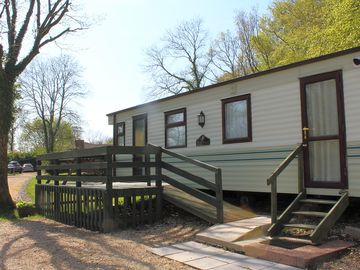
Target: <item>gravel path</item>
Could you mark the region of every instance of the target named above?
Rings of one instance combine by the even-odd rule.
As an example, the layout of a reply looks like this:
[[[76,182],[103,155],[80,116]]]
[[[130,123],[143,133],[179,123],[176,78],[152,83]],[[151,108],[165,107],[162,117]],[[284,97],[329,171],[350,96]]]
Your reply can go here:
[[[58,223],[44,218],[26,219],[10,222],[0,222],[0,269],[10,270],[15,269],[99,269],[193,269],[182,264],[150,253],[149,247],[168,245],[189,240],[198,232],[208,225],[192,216],[179,216],[166,218],[163,222],[144,226],[137,230],[125,230],[120,232],[108,234],[101,234]]]
[[[31,201],[31,200],[25,191],[27,184],[36,174],[37,173],[24,173],[20,174],[17,174],[8,176],[8,182],[10,190],[10,193],[14,201],[21,201],[19,200],[26,201]]]
[[[149,251],[149,247],[164,246],[192,239],[195,234],[206,228],[208,224],[184,212],[178,212],[171,208],[167,212],[163,221],[136,229],[131,229],[109,234],[104,234],[89,231],[66,225],[47,219],[38,217],[11,221],[0,221],[0,269],[8,270],[35,269],[44,269],[48,270],[55,269],[130,269],[194,269],[178,262],[163,258],[153,254]],[[24,191],[29,180],[34,177],[36,173],[26,173],[7,177],[12,198],[16,201],[21,200],[30,200]]]

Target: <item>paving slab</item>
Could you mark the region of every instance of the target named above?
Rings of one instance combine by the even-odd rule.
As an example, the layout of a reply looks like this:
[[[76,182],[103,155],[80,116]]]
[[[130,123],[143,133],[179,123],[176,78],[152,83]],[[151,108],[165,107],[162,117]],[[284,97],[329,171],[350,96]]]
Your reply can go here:
[[[243,260],[247,258],[248,257],[242,254],[226,251],[225,252],[221,254],[215,255],[212,257],[218,260],[223,261],[230,264],[233,263],[237,262],[241,260]]]
[[[208,255],[202,253],[187,251],[186,252],[178,253],[166,256],[164,257],[166,257],[173,260],[185,263],[192,260],[203,258],[207,257]]]
[[[224,250],[225,249],[205,245],[191,241],[167,247],[162,247],[152,248],[151,251],[156,254],[171,259],[184,263],[198,269],[228,270],[230,269],[235,270],[241,270],[246,269],[250,270],[273,269],[288,269],[286,265],[282,265],[261,259],[254,258],[244,255]],[[281,268],[271,268],[276,266]]]
[[[249,270],[249,268],[245,268],[237,265],[231,264],[227,264],[227,265],[216,267],[211,269],[214,270]]]
[[[260,258],[271,261],[292,266],[301,268],[305,268],[316,263],[326,260],[343,251],[344,251],[355,244],[353,243],[340,240],[333,240],[317,246],[311,245],[303,245],[297,248],[287,248],[271,245],[267,242],[259,243],[254,243],[244,246],[243,249],[246,255],[253,257]]]
[[[204,244],[193,241],[188,241],[183,243],[172,245],[171,247],[182,250],[189,250],[191,251],[195,249],[201,249],[208,248],[209,246]]]
[[[167,246],[165,247],[153,248],[151,252],[157,255],[162,256],[170,255],[182,252],[184,252],[184,250],[171,246]]]
[[[198,269],[206,270],[208,269],[212,269],[216,267],[223,266],[227,265],[228,263],[214,259],[211,257],[207,257],[199,259],[190,261],[186,263],[186,264]]]

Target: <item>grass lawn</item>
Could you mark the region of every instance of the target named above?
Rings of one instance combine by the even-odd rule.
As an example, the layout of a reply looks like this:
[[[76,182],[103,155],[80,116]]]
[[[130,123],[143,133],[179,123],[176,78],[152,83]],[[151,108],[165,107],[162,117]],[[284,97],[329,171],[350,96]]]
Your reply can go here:
[[[35,186],[37,181],[35,177],[31,179],[25,189],[26,194],[30,197],[32,202],[35,203]]]
[[[35,191],[36,179],[34,176],[29,182],[25,189],[26,194],[31,198],[31,202],[30,203],[20,202],[17,203],[17,207],[18,209],[16,209],[9,213],[0,213],[0,222],[3,221],[14,221],[19,219],[20,218],[19,213],[19,209],[27,207],[33,208],[35,206],[33,206],[35,202]],[[26,219],[32,219],[40,217],[40,216],[35,214],[30,216],[26,217]]]

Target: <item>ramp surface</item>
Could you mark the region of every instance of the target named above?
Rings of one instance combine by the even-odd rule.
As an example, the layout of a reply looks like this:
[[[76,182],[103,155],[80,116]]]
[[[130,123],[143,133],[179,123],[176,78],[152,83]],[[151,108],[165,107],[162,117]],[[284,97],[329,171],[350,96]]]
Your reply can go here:
[[[180,190],[169,185],[164,185],[163,198],[164,199],[178,207],[210,222],[216,219],[216,208],[199,199],[196,198]],[[230,222],[243,219],[251,218],[256,216],[256,214],[244,208],[238,207],[226,202],[223,203],[224,213],[224,223]]]

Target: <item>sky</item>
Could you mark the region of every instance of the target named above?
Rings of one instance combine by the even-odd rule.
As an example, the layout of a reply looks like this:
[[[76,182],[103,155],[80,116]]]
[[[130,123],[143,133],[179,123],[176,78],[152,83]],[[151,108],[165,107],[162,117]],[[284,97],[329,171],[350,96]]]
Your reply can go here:
[[[86,98],[80,101],[76,106],[82,119],[85,139],[100,134],[112,137],[112,127],[107,124],[106,114],[146,102],[146,87],[149,83],[149,77],[144,71],[145,50],[158,42],[167,31],[173,29],[182,22],[195,18],[201,18],[210,38],[215,38],[220,32],[234,29],[234,17],[237,10],[250,11],[252,7],[257,7],[260,15],[267,12],[267,8],[272,0],[120,0],[82,0],[75,2],[80,2],[82,12],[88,15],[92,22],[91,26],[88,30],[72,36],[68,36],[61,43],[60,47],[53,45],[41,52],[41,57],[55,56],[61,53],[73,55],[83,68],[83,81],[89,93]]]

